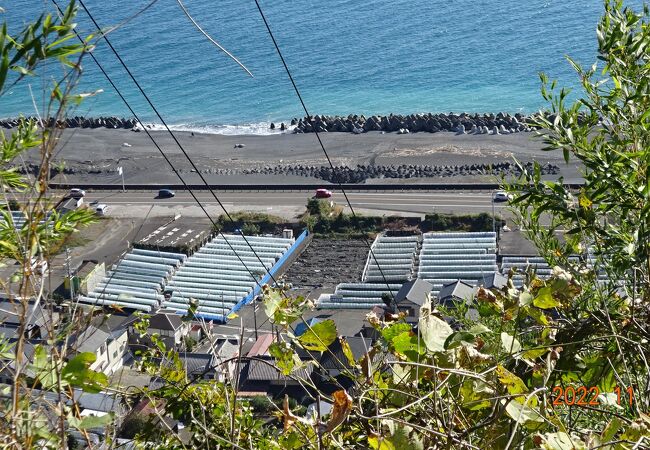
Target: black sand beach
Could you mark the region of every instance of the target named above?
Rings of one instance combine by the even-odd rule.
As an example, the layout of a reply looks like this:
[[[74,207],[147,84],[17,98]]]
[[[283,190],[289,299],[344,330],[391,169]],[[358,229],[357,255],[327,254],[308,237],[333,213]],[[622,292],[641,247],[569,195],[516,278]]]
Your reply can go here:
[[[458,135],[452,132],[399,134],[393,133],[370,132],[357,135],[348,133],[322,133],[321,138],[334,165],[353,167],[360,165],[372,166],[411,165],[453,166],[507,163],[516,159],[522,162],[534,161],[557,166],[567,182],[580,181],[577,165],[565,164],[561,152],[543,152],[543,142],[532,133],[519,133],[507,135]],[[271,166],[328,166],[327,162],[314,134],[280,134],[265,136],[244,135],[236,136],[174,132],[175,136],[184,147],[208,182],[221,184],[260,183],[314,183],[317,179],[297,174],[244,175],[243,171]],[[115,170],[123,166],[126,183],[178,183],[177,178],[144,132],[104,129],[70,129],[63,132],[55,161],[65,161],[65,172],[54,181],[108,183],[121,179]],[[201,182],[167,131],[151,131],[152,135],[175,166],[189,182]],[[401,179],[370,178],[364,183],[383,182],[485,182],[489,176],[466,173],[451,176]],[[36,155],[30,155],[26,162],[37,162]]]

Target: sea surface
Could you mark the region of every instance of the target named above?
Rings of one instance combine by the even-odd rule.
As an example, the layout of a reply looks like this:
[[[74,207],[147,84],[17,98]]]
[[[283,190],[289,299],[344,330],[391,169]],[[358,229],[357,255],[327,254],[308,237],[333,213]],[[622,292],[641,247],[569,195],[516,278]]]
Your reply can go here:
[[[596,26],[604,4],[597,0],[317,0],[261,0],[262,7],[311,114],[377,114],[431,112],[533,112],[546,106],[539,92],[541,70],[564,86],[577,87],[577,78],[564,56],[569,55],[586,66],[596,61]],[[269,122],[287,122],[304,114],[260,17],[253,0],[183,0],[183,4],[201,27],[234,55],[255,75],[251,78],[193,27],[175,0],[158,0],[156,4],[108,36],[165,120],[177,128],[228,134],[267,134]],[[84,102],[72,115],[107,116],[132,116],[89,57],[85,61],[81,91],[104,91]],[[102,40],[94,53],[143,120],[154,123],[160,122]],[[144,7],[151,0],[84,0],[101,27],[115,26]],[[13,31],[43,11],[53,11],[52,2],[40,0],[0,0],[1,16]],[[33,113],[35,109],[26,82],[0,97],[0,118]],[[44,88],[54,75],[50,66],[46,75],[29,80],[38,112],[43,112]],[[97,31],[80,8],[78,29],[83,35]],[[628,4],[638,8],[641,0]]]

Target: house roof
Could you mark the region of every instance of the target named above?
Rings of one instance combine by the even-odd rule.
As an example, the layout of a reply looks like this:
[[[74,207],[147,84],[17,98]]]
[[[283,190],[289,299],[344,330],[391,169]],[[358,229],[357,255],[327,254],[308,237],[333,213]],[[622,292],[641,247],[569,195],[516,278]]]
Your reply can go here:
[[[187,375],[200,375],[205,371],[210,368],[213,358],[211,354],[207,353],[186,353],[184,352],[179,354],[179,358],[185,369]]]
[[[83,331],[77,334],[73,346],[79,352],[88,352],[95,353],[100,346],[106,343],[109,338],[111,338],[111,334],[94,326],[91,325]]]
[[[426,304],[428,294],[432,291],[434,285],[424,280],[416,279],[404,283],[396,295],[395,300],[398,306],[403,306],[403,303],[409,302],[419,306]]]
[[[454,282],[443,285],[438,295],[438,299],[442,302],[449,300],[469,300],[473,298],[475,291],[475,287],[463,281],[459,280]]]
[[[350,369],[351,367],[345,354],[344,353],[339,339],[336,339],[330,346],[327,351],[324,352],[320,358],[320,365],[325,369],[335,369],[339,370],[346,369]],[[372,339],[361,337],[347,337],[346,340],[349,345],[355,359],[357,360],[364,356],[372,346]]]
[[[477,280],[477,284],[482,286],[487,289],[501,289],[506,286],[508,282],[508,278],[500,273],[496,272],[492,272],[482,277]]]
[[[7,327],[15,327],[20,325],[20,316],[19,311],[22,309],[19,302],[0,301],[0,325]],[[42,326],[49,320],[49,316],[48,312],[44,310],[40,304],[36,305],[31,302],[27,304],[26,317],[31,317],[30,325]],[[54,321],[58,316],[58,314],[54,313],[52,315]]]
[[[81,408],[96,411],[105,412],[118,411],[123,407],[122,402],[122,396],[117,393],[109,393],[105,392],[93,393],[84,392],[75,388],[74,395]]]
[[[275,366],[274,360],[270,358],[262,358],[249,361],[243,372],[246,380],[251,381],[294,381],[295,378],[302,379],[308,379],[311,375],[313,371],[313,364],[308,364],[295,370],[289,375],[285,375],[277,368]]]
[[[263,355],[267,353],[269,347],[273,342],[275,340],[275,336],[272,334],[263,334],[257,339],[253,346],[248,353],[247,356],[251,357]]]
[[[305,333],[311,327],[329,318],[329,315],[325,315],[321,316],[313,317],[304,322],[300,321],[296,326],[294,330],[294,335],[299,336]]]
[[[239,339],[228,339],[222,338],[214,340],[214,347],[219,361],[224,361],[234,357],[238,355],[239,349]]]
[[[97,261],[85,260],[84,260],[79,267],[76,274],[77,276],[78,277],[82,279],[86,277],[93,272],[98,265]]]
[[[174,331],[178,330],[182,326],[183,322],[181,316],[173,313],[158,313],[149,318],[149,328],[159,330]]]

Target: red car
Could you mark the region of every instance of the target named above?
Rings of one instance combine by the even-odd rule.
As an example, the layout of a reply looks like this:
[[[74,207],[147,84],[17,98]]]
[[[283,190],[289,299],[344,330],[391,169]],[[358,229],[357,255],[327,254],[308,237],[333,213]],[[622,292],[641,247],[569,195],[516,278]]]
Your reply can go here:
[[[316,198],[329,198],[332,196],[332,192],[326,189],[322,188],[316,190],[315,195]]]

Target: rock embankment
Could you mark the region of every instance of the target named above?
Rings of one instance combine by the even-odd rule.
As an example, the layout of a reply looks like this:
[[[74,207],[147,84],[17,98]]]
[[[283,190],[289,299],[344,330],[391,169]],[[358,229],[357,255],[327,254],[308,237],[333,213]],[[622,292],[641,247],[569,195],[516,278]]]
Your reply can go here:
[[[53,117],[45,120],[45,125],[51,128],[55,127],[60,128],[98,128],[121,129],[138,129],[136,118],[122,118],[114,116],[91,118],[76,116],[59,121],[55,121]],[[0,127],[8,129],[18,126],[20,119],[15,118],[11,119],[0,119]],[[29,117],[25,119],[30,119],[38,122],[39,119],[35,117]]]
[[[341,166],[333,168],[326,166],[291,165],[257,167],[246,169],[227,169],[223,168],[202,170],[203,173],[222,175],[256,175],[295,176],[312,177],[332,183],[362,183],[369,179],[391,178],[396,179],[448,177],[467,176],[483,176],[487,175],[498,176],[519,175],[520,171],[515,164],[506,161],[492,164],[438,165],[405,164],[399,165],[359,165],[355,167]],[[545,175],[558,175],[561,169],[553,164],[548,163],[541,166],[541,173]],[[525,168],[532,169],[532,163],[526,163]]]
[[[331,116],[316,115],[310,118],[293,119],[290,125],[295,126],[294,133],[325,132],[349,132],[358,134],[371,131],[396,132],[402,134],[417,132],[428,132],[433,133],[443,131],[454,132],[460,134],[506,134],[530,131],[535,128],[533,118],[518,113],[514,115],[500,112],[496,114],[471,114],[465,113],[457,114],[421,114],[380,116],[374,115],[367,118],[363,115]]]

